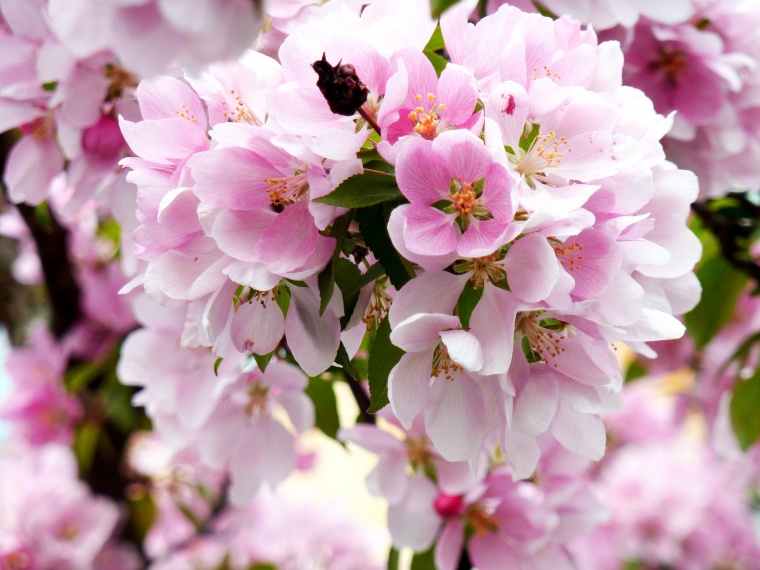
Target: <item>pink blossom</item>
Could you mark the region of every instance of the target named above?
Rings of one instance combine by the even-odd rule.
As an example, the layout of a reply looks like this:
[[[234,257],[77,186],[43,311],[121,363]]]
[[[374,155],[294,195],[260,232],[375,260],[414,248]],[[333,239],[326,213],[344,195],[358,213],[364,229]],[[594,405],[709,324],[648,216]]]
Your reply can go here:
[[[476,257],[490,254],[501,245],[500,241],[506,235],[514,210],[513,195],[514,181],[502,166],[494,163],[491,154],[476,137],[465,131],[452,131],[440,134],[432,143],[422,139],[414,139],[407,142],[398,157],[397,172],[399,187],[411,203],[401,211],[406,223],[403,234],[404,243],[411,251],[423,255],[445,255],[455,251],[461,256]],[[443,201],[450,202],[440,210],[434,204]]]

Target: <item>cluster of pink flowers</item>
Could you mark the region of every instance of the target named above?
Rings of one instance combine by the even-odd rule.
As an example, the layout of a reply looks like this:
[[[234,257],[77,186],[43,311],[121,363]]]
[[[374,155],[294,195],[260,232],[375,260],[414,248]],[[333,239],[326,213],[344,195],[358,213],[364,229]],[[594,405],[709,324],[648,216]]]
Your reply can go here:
[[[728,459],[715,453],[701,435],[700,416],[694,414],[684,425],[679,425],[675,398],[663,395],[668,386],[661,377],[638,380],[626,390],[626,409],[607,418],[607,423],[616,444],[595,475],[594,486],[601,500],[610,509],[610,519],[593,533],[576,542],[572,548],[580,567],[599,570],[618,567],[625,562],[690,570],[725,567],[752,568],[760,564],[760,548],[752,513],[748,507],[751,480],[746,458]]]
[[[699,176],[701,198],[721,196],[730,191],[742,191],[760,187],[760,121],[760,84],[757,79],[760,62],[760,6],[751,1],[717,0],[682,0],[664,3],[640,1],[610,2],[587,0],[572,3],[550,0],[542,4],[559,14],[566,13],[602,31],[601,38],[619,40],[625,55],[623,83],[642,89],[652,100],[658,113],[667,114],[675,111],[674,124],[664,143],[668,157],[680,166],[692,170]],[[524,9],[536,9],[534,2],[509,2]],[[493,8],[504,2],[492,2],[488,4]]]
[[[435,544],[435,564],[439,570],[455,570],[464,550],[475,567],[484,570],[497,570],[505,566],[564,569],[574,567],[565,549],[568,542],[589,532],[605,518],[605,511],[585,481],[590,461],[570,453],[549,437],[538,438],[543,456],[530,481],[514,481],[513,470],[502,464],[490,465],[482,460],[473,470],[467,462],[448,462],[437,452],[427,434],[420,416],[408,431],[390,414],[385,414],[387,430],[365,424],[342,430],[341,438],[359,445],[378,455],[378,463],[366,480],[370,493],[388,500],[388,524],[394,546],[423,552]]]
[[[37,449],[25,449],[5,450],[0,456],[0,522],[0,567],[12,569],[36,569],[59,568],[63,570],[75,570],[89,568],[99,570],[137,570],[141,563],[134,553],[117,544],[108,542],[120,518],[119,508],[108,499],[93,496],[85,484],[78,480],[76,462],[69,448],[51,444]]]
[[[355,525],[337,505],[323,505],[273,492],[267,488],[240,507],[229,506],[218,509],[226,477],[223,471],[211,471],[191,452],[175,453],[154,436],[137,433],[134,437],[128,458],[131,468],[149,481],[149,492],[157,507],[157,519],[146,538],[146,552],[152,561],[151,570],[183,570],[187,568],[217,568],[225,564],[232,569],[247,569],[257,565],[272,566],[284,570],[301,570],[307,568],[326,570],[380,570],[373,562],[378,537],[367,529]],[[204,530],[202,536],[196,535],[199,524]]]
[[[276,487],[304,463],[298,437],[320,423],[318,392],[337,379],[349,380],[360,405],[370,402],[379,422],[340,429],[339,439],[367,448],[380,458],[367,483],[372,494],[386,499],[393,546],[423,552],[433,547],[437,568],[454,570],[465,556],[480,570],[514,567],[571,569],[585,554],[578,540],[604,521],[605,561],[626,559],[688,567],[700,552],[672,550],[679,540],[700,542],[694,525],[667,532],[661,545],[648,544],[646,513],[629,525],[621,517],[636,510],[617,506],[631,481],[655,485],[659,472],[638,473],[631,466],[670,454],[673,429],[663,426],[660,447],[621,447],[595,471],[590,462],[603,459],[608,435],[601,415],[621,409],[623,382],[616,352],[625,345],[647,358],[685,332],[677,317],[696,305],[701,287],[692,270],[702,254],[700,242],[686,224],[693,200],[754,181],[753,70],[758,44],[746,30],[759,11],[741,2],[673,0],[664,9],[648,0],[543,1],[541,9],[570,13],[594,28],[565,16],[555,19],[492,0],[484,17],[469,23],[476,1],[461,2],[433,20],[428,0],[251,1],[247,0],[0,1],[0,89],[0,132],[14,128],[19,139],[10,154],[4,178],[11,201],[46,206],[67,232],[73,271],[82,294],[82,320],[58,340],[40,329],[8,362],[16,389],[0,410],[18,441],[34,446],[69,442],[88,411],[63,380],[77,360],[107,362],[121,341],[116,375],[152,422],[153,435],[134,440],[129,466],[158,509],[143,549],[156,570],[200,568],[370,568],[371,541],[328,507],[305,507],[278,495]],[[719,520],[744,511],[741,497],[718,506],[707,491],[730,484],[731,471],[705,450],[688,459],[709,474],[677,503],[691,525],[697,503]],[[15,273],[29,284],[42,281],[40,262],[21,214],[10,208],[0,216],[0,233],[22,241]],[[110,502],[87,544],[78,567],[88,568],[116,524],[118,513]],[[710,560],[725,561],[728,543],[754,557],[753,543],[739,522],[709,549]],[[5,545],[43,567],[46,546],[6,540],[0,480],[0,567]],[[621,540],[631,527],[644,537],[627,551]],[[368,357],[369,394],[355,365]],[[610,418],[615,445],[624,441],[627,420],[618,431]],[[674,454],[669,469],[684,470]],[[608,514],[596,492],[613,505]]]
[[[136,243],[146,268],[132,281],[160,303],[185,306],[185,346],[211,346],[215,355],[233,360],[240,352],[267,355],[285,338],[291,355],[308,375],[320,374],[334,362],[340,343],[355,349],[365,330],[359,317],[379,323],[388,311],[392,343],[406,352],[389,376],[388,391],[393,411],[407,429],[421,410],[434,447],[448,460],[472,460],[499,441],[517,478],[531,475],[541,454],[535,438],[547,431],[572,451],[597,460],[604,452],[604,432],[598,413],[618,407],[621,379],[611,342],[624,341],[645,352],[644,342],[681,336],[684,327],[671,315],[693,307],[699,289],[691,270],[701,251],[698,242],[684,224],[696,187],[694,176],[665,162],[659,140],[671,125],[640,92],[620,85],[620,52],[615,44],[597,44],[595,36],[569,20],[553,21],[507,7],[473,26],[466,22],[467,6],[446,12],[440,26],[452,61],[439,76],[421,50],[435,27],[423,2],[392,6],[402,27],[381,16],[393,3],[378,1],[360,13],[328,11],[292,32],[279,49],[279,63],[252,51],[239,63],[211,66],[206,74],[145,80],[136,90],[143,121],[121,121],[122,130],[136,157],[122,160],[138,189]],[[315,201],[364,170],[360,155],[375,148],[394,167],[398,189],[409,202],[392,210],[387,231],[397,251],[418,266],[417,275],[392,298],[379,280],[347,316],[339,287],[325,300],[316,279],[334,256],[336,219],[347,210]],[[370,93],[363,110],[380,132],[330,111],[310,65],[324,54],[328,62],[349,62]],[[480,58],[504,30],[515,30],[502,57]],[[480,298],[467,316],[456,306],[465,289]],[[382,35],[387,40],[372,45],[367,39]]]

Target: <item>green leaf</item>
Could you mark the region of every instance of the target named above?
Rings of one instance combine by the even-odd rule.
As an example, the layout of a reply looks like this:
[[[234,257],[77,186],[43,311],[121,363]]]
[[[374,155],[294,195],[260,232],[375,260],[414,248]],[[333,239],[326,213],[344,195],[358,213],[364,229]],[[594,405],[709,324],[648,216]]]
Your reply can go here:
[[[361,379],[346,351],[345,347],[341,341],[336,357],[336,363],[343,367],[344,371],[354,379],[358,382],[362,380]]]
[[[445,48],[444,40],[441,27],[437,26],[424,49],[425,51],[429,51],[433,52],[441,50]]]
[[[358,267],[349,260],[341,258],[337,260],[334,266],[334,280],[341,292],[343,298],[344,310],[344,315],[341,319],[341,328],[344,329],[351,318],[357,301],[360,289],[358,285],[362,280],[362,275]]]
[[[365,171],[368,169],[377,171],[391,175],[395,176],[395,170],[394,166],[383,160],[379,159],[380,160],[372,160],[364,164]]]
[[[457,302],[457,314],[463,327],[465,328],[469,328],[469,324],[472,313],[475,307],[480,300],[483,294],[483,288],[481,287],[476,289],[472,287],[471,283],[468,281],[465,287]]]
[[[391,328],[387,317],[379,326],[371,347],[368,365],[368,374],[371,406],[367,412],[376,413],[389,403],[388,394],[388,377],[391,371],[405,353],[399,348],[392,344],[390,340]]]
[[[746,380],[737,379],[730,404],[730,412],[733,428],[739,444],[745,451],[755,443],[760,437],[760,391],[760,368],[758,368],[750,378]]]
[[[305,391],[314,404],[315,414],[315,423],[317,428],[321,430],[324,434],[333,439],[337,439],[337,435],[340,425],[336,398],[332,381],[325,380],[318,378],[310,378],[308,385]]]
[[[415,276],[393,246],[387,231],[387,222],[383,206],[379,204],[357,210],[356,217],[366,245],[373,253],[384,269],[391,282],[397,290]]]
[[[275,565],[267,563],[256,563],[248,568],[248,570],[277,570],[277,567]]]
[[[647,374],[647,367],[638,360],[634,360],[630,365],[627,370],[625,376],[625,382],[627,383],[646,376]]]
[[[280,284],[277,289],[277,293],[275,296],[275,300],[278,305],[282,311],[284,316],[287,316],[291,296],[288,288],[285,284]]]
[[[448,62],[445,58],[433,51],[426,50],[423,52],[433,66],[436,72],[437,76],[441,77],[440,76],[442,72],[447,66]]]
[[[393,547],[391,547],[388,555],[387,570],[399,570],[399,564],[400,554],[398,550]]]
[[[387,201],[403,199],[403,195],[399,189],[394,176],[383,172],[365,169],[365,173],[349,177],[328,195],[315,199],[315,202],[348,208],[359,208],[379,204]]]
[[[48,91],[55,91],[58,85],[58,81],[52,81],[44,83],[42,85],[43,90]]]
[[[277,348],[271,352],[267,354],[263,355],[254,354],[252,355],[257,365],[261,372],[265,372],[268,365],[277,350]]]
[[[551,11],[545,6],[541,2],[534,1],[534,5],[535,5],[538,12],[542,15],[556,20],[559,17]]]
[[[80,476],[86,476],[90,471],[94,457],[100,432],[100,428],[97,424],[90,422],[85,422],[77,428],[76,433],[72,447],[79,466]]]
[[[320,306],[319,315],[322,316],[333,295],[335,282],[333,276],[335,265],[341,254],[343,242],[344,241],[353,215],[353,210],[335,219],[331,227],[329,236],[336,239],[336,245],[330,262],[318,276],[318,285],[320,293]]]
[[[735,268],[723,256],[717,256],[705,262],[696,273],[702,286],[702,297],[700,302],[692,311],[685,315],[686,326],[694,341],[697,348],[703,348],[721,329],[729,320],[734,310],[737,301],[749,278],[745,273]]]
[[[214,369],[214,372],[215,376],[218,376],[218,371],[219,367],[223,360],[223,357],[218,357],[215,361],[213,369]]]
[[[411,570],[436,570],[434,555],[434,546],[424,552],[420,553],[415,553],[411,563]]]
[[[106,418],[122,433],[127,434],[134,430],[138,421],[136,408],[132,404],[132,398],[134,389],[120,384],[116,379],[115,372],[112,371],[113,383],[107,383],[98,393],[103,397],[106,408]]]
[[[432,18],[437,19],[442,15],[444,11],[456,4],[460,0],[430,0],[431,10],[431,14]]]

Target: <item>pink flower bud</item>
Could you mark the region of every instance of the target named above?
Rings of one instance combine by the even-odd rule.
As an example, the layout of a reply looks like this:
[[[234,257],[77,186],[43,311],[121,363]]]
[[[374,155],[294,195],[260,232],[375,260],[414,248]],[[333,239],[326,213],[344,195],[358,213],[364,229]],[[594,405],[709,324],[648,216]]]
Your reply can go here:
[[[84,151],[89,154],[105,160],[111,160],[116,159],[121,151],[125,148],[126,144],[120,130],[117,120],[109,115],[102,115],[97,123],[85,129],[82,135],[82,146]]]
[[[455,517],[464,513],[464,503],[461,495],[449,495],[444,493],[440,493],[433,503],[436,511],[441,517],[446,519]]]

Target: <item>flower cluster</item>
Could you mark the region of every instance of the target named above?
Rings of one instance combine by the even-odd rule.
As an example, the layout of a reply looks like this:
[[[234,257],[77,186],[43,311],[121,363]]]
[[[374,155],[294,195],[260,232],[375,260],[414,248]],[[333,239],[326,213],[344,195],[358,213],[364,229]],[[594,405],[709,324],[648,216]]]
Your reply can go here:
[[[674,125],[664,142],[668,158],[684,168],[692,169],[699,177],[701,198],[713,197],[760,187],[760,172],[757,167],[760,148],[757,117],[760,106],[757,73],[760,62],[760,8],[753,2],[714,0],[682,0],[661,4],[633,1],[620,2],[582,1],[571,6],[551,0],[542,4],[559,14],[570,8],[572,16],[603,31],[601,38],[620,40],[625,56],[623,83],[642,89],[652,100],[658,113],[666,114],[675,111]],[[534,2],[509,2],[524,9],[537,10]],[[504,2],[489,2],[492,10]]]
[[[134,570],[139,567],[139,558],[129,551],[107,543],[119,519],[119,509],[114,503],[104,498],[93,496],[85,484],[77,480],[77,467],[72,452],[65,447],[51,444],[35,450],[6,450],[0,457],[0,469],[3,475],[0,481],[0,503],[2,507],[2,524],[0,528],[0,567],[13,569],[50,568],[72,569],[91,568],[102,570]]]
[[[608,424],[618,446],[596,475],[595,485],[601,499],[610,509],[610,520],[588,536],[575,543],[573,551],[581,568],[606,569],[626,563],[689,569],[728,567],[751,568],[760,563],[760,550],[746,496],[749,488],[746,459],[730,460],[717,455],[699,434],[699,416],[695,415],[681,428],[676,423],[675,399],[666,397],[667,382],[660,378],[640,379],[626,391],[632,406],[611,416]]]
[[[384,2],[375,2],[361,13],[328,12],[297,29],[281,44],[278,62],[253,52],[238,63],[213,66],[201,76],[164,77],[142,82],[136,91],[143,121],[121,120],[122,130],[136,157],[122,160],[138,189],[136,242],[146,267],[133,282],[159,302],[185,305],[185,345],[211,346],[217,356],[232,360],[239,354],[269,355],[284,339],[294,360],[312,377],[328,368],[343,349],[352,356],[369,320],[376,329],[387,313],[391,342],[405,352],[387,378],[392,410],[407,429],[421,410],[434,447],[449,461],[475,460],[498,441],[517,478],[531,475],[541,454],[535,438],[548,431],[570,450],[597,460],[604,452],[604,432],[598,413],[618,407],[621,379],[611,343],[624,341],[645,352],[644,342],[681,336],[684,328],[671,316],[693,306],[699,289],[690,271],[700,252],[698,241],[683,224],[697,189],[693,175],[666,163],[659,140],[671,125],[639,91],[620,86],[620,57],[615,44],[597,44],[595,36],[569,20],[552,21],[507,7],[473,26],[466,21],[466,7],[449,11],[440,23],[451,62],[438,74],[422,50],[434,28],[425,6],[407,4],[397,16],[410,27],[388,30]],[[373,182],[399,185],[392,199],[409,201],[391,210],[386,240],[417,269],[399,279],[367,233],[370,210],[331,198],[356,179],[371,192]],[[311,68],[314,61],[347,62],[369,92],[359,120],[332,112]],[[398,292],[387,291],[385,279],[366,282],[361,297],[350,302],[344,285],[326,287],[341,267],[359,276],[371,266],[356,248],[345,248],[353,217],[364,246],[374,253]],[[502,57],[481,58],[504,29],[515,30]],[[366,40],[381,34],[393,40],[374,45]],[[578,61],[596,61],[579,72]]]

